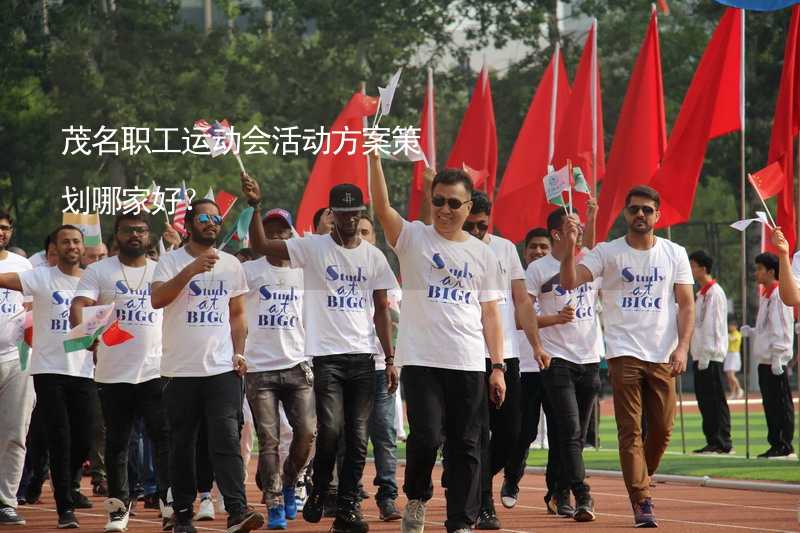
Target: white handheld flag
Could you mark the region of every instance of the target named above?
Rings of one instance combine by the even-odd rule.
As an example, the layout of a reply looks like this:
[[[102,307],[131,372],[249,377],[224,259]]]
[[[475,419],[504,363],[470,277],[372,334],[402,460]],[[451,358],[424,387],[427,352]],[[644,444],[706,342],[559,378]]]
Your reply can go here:
[[[403,69],[401,67],[389,80],[386,87],[378,87],[378,90],[380,99],[381,115],[389,114],[394,95]]]

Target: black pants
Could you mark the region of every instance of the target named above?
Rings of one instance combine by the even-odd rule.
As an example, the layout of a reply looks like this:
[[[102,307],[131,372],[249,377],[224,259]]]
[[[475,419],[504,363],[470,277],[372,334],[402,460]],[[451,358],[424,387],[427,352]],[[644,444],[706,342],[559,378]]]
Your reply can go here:
[[[33,376],[37,400],[45,419],[50,460],[51,477],[58,513],[61,514],[74,508],[72,497],[73,487],[82,464],[88,458],[96,418],[95,385],[92,379],[55,374],[38,374]]]
[[[26,439],[26,453],[22,476],[17,493],[18,499],[25,499],[29,496],[34,497],[40,495],[49,470],[49,457],[47,445],[47,425],[44,412],[39,402],[35,403]],[[29,505],[37,502],[28,501]]]
[[[105,458],[109,492],[109,496],[120,499],[127,505],[130,498],[128,478],[128,469],[129,447],[133,428],[138,416],[143,418],[145,427],[155,449],[155,463],[158,476],[158,490],[160,498],[165,501],[169,482],[169,455],[167,421],[162,398],[162,382],[161,377],[138,384],[122,383],[99,383],[98,388],[106,430]]]
[[[792,441],[794,434],[794,414],[791,393],[787,373],[787,366],[783,367],[783,373],[778,376],[772,375],[771,366],[767,364],[758,364],[758,371],[759,385],[762,396],[762,400],[768,427],[768,441],[772,448],[787,451],[793,451]]]
[[[405,389],[409,393],[406,397],[408,418],[410,429],[407,442],[405,479],[403,489],[408,499],[427,501],[432,497],[433,489],[431,476],[438,450],[446,438],[447,444],[444,451],[447,485],[447,518],[445,525],[448,531],[471,527],[478,515],[480,501],[480,453],[481,423],[484,418],[487,399],[485,372],[451,370],[418,366],[405,366],[401,374]]]
[[[198,438],[197,442],[195,463],[196,465],[196,480],[198,493],[210,493],[213,487],[214,475],[209,453],[209,438]],[[208,434],[208,424],[204,419],[200,424],[199,435],[204,436]]]
[[[244,392],[243,379],[234,372],[228,372],[214,376],[167,378],[164,388],[164,397],[170,434],[169,472],[174,501],[173,507],[177,513],[190,515],[197,490],[195,458],[198,438],[208,439],[209,456],[219,489],[224,499],[225,507],[229,515],[237,515],[245,509],[244,466],[240,451],[240,433]],[[199,435],[203,419],[207,422],[207,435]]]
[[[732,449],[730,413],[725,394],[725,378],[722,362],[710,361],[707,369],[700,371],[698,362],[694,361],[695,392],[702,419],[702,429],[708,445],[727,451]]]
[[[555,429],[555,415],[546,394],[540,372],[526,372],[521,374],[520,380],[521,398],[521,428],[517,442],[512,448],[505,469],[505,477],[508,482],[517,485],[524,474],[531,443],[537,438],[541,411],[545,413],[547,437],[550,443],[556,442]],[[557,462],[557,452],[552,450],[552,443],[548,453],[545,478],[547,490],[546,500],[557,491],[556,483],[560,466]]]
[[[548,398],[552,406],[557,406],[556,416],[548,418],[548,424],[554,421],[556,441],[550,440],[549,453],[554,454],[556,463],[560,467],[556,483],[558,491],[571,490],[576,496],[589,491],[589,487],[585,482],[585,469],[582,455],[587,431],[596,398],[600,390],[599,363],[577,364],[561,358],[554,358],[548,369],[543,371],[543,379]]]
[[[327,492],[333,473],[340,436],[344,431],[345,453],[340,473],[337,499],[340,507],[358,502],[358,487],[363,474],[367,452],[368,424],[374,397],[374,378],[375,366],[373,354],[336,354],[314,358],[314,387],[317,421],[317,444],[313,465],[313,485],[316,491]]]
[[[481,505],[486,508],[492,504],[492,479],[507,464],[511,451],[518,441],[521,421],[520,404],[521,395],[520,384],[519,359],[514,358],[505,360],[507,367],[505,374],[506,392],[505,401],[498,410],[490,400],[487,404],[485,421],[489,422],[482,427],[481,444]],[[486,378],[488,391],[488,381],[491,371],[491,360],[487,359],[486,365],[487,369]]]

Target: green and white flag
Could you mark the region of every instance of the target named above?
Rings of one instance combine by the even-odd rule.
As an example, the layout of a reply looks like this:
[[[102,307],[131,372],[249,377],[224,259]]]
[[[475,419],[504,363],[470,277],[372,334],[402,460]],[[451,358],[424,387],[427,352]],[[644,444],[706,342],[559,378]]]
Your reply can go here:
[[[113,302],[112,304],[93,306],[87,306],[82,309],[82,322],[77,326],[70,330],[64,343],[64,348],[66,353],[88,349],[103,332],[108,325],[112,322],[114,307]]]
[[[586,194],[591,194],[588,184],[582,171],[579,166],[574,166],[573,169],[574,187],[575,191],[580,192]]]
[[[550,171],[543,179],[543,181],[546,197],[549,203],[563,207],[566,205],[561,194],[570,190],[570,184],[569,167],[567,165],[556,171]]]
[[[62,218],[62,224],[75,226],[80,229],[84,236],[84,242],[85,246],[97,246],[102,243],[102,238],[99,215],[96,213],[63,213]]]

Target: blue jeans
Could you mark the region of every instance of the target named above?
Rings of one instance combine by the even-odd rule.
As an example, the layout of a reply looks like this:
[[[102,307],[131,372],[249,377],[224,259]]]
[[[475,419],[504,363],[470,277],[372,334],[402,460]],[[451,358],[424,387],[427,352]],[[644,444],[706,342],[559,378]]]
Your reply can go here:
[[[396,475],[397,460],[395,455],[397,434],[394,423],[395,415],[395,396],[387,392],[388,383],[385,371],[381,370],[375,370],[375,391],[373,409],[369,419],[368,432],[373,445],[375,462],[376,474],[373,484],[379,488],[376,497],[376,501],[395,500],[398,494]]]

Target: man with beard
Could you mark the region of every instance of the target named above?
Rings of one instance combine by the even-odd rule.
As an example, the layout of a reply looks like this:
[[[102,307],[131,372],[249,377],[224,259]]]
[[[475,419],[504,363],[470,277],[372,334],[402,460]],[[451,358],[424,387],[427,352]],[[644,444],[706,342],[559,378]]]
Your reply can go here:
[[[174,501],[174,533],[193,533],[193,502],[197,494],[195,454],[201,421],[207,421],[207,434],[199,437],[208,439],[210,460],[228,515],[227,525],[229,533],[248,531],[262,527],[265,518],[247,506],[244,482],[244,466],[240,451],[240,422],[243,418],[243,376],[247,370],[244,352],[247,327],[245,315],[245,296],[248,290],[242,264],[233,256],[213,248],[221,230],[222,218],[217,204],[208,198],[193,201],[186,215],[186,224],[190,238],[186,245],[161,257],[153,275],[151,300],[153,309],[164,309],[161,375],[168,379],[163,391],[170,434],[170,480]]]
[[[0,525],[25,525],[25,520],[16,513],[17,501],[16,493],[21,479],[26,451],[26,436],[34,402],[34,394],[32,381],[28,372],[22,367],[16,343],[22,331],[26,307],[21,292],[5,289],[0,291],[0,407],[0,460]],[[19,274],[33,268],[28,260],[12,252],[7,248],[14,230],[13,221],[8,213],[0,210],[0,273],[7,274],[14,273]]]
[[[128,452],[130,436],[136,419],[141,416],[155,449],[155,462],[158,475],[159,494],[165,526],[169,523],[171,511],[166,505],[166,493],[168,486],[168,448],[166,418],[162,401],[162,386],[160,374],[163,311],[153,309],[150,300],[150,284],[157,264],[144,256],[150,240],[150,225],[145,215],[129,213],[119,215],[115,222],[114,233],[119,249],[119,255],[91,263],[85,271],[71,305],[70,320],[72,328],[81,323],[83,308],[87,306],[114,304],[115,318],[123,330],[133,334],[133,339],[115,346],[98,345],[95,375],[106,429],[104,446],[108,481],[108,497],[105,508],[110,515],[104,531],[111,532],[126,531],[131,503],[128,485]]]
[[[633,510],[636,527],[657,527],[650,489],[650,478],[654,474],[667,447],[673,426],[676,402],[675,376],[685,372],[694,323],[693,277],[685,248],[654,235],[654,227],[659,218],[660,197],[657,190],[641,185],[631,189],[626,196],[624,214],[628,227],[627,235],[610,242],[600,243],[576,264],[575,247],[579,232],[579,221],[575,215],[567,216],[562,230],[567,246],[560,267],[560,284],[564,290],[573,290],[602,276],[600,287],[603,309],[603,322],[619,442],[620,462]],[[647,436],[642,443],[642,412],[647,420]]]
[[[377,345],[379,340],[385,354],[389,394],[398,387],[391,340],[391,321],[387,291],[396,287],[396,281],[385,257],[379,249],[360,238],[357,229],[360,215],[364,208],[361,189],[351,184],[341,184],[331,188],[328,205],[333,213],[333,227],[330,233],[286,240],[266,239],[259,215],[261,192],[256,181],[244,174],[242,178],[243,193],[255,211],[250,227],[251,245],[256,253],[289,261],[292,268],[303,268],[306,328],[306,353],[314,357],[314,386],[318,431],[316,452],[313,465],[313,491],[303,509],[303,517],[307,522],[318,523],[323,513],[323,504],[336,461],[337,444],[342,430],[345,436],[345,453],[339,481],[336,517],[332,528],[333,532],[363,533],[369,529],[359,509],[359,485],[366,459],[368,423],[375,393],[375,356],[379,351]]]
[[[83,462],[88,455],[95,417],[93,397],[95,391],[92,379],[94,367],[91,352],[84,350],[65,353],[64,342],[69,331],[69,309],[81,276],[80,260],[84,250],[83,235],[77,227],[63,224],[53,232],[51,240],[59,253],[57,266],[37,268],[25,272],[0,274],[0,287],[22,292],[26,296],[32,297],[33,321],[35,332],[30,370],[33,375],[37,401],[44,415],[50,459],[51,477],[58,514],[58,528],[78,528],[78,522],[74,515],[75,506],[87,499],[72,488]]]

